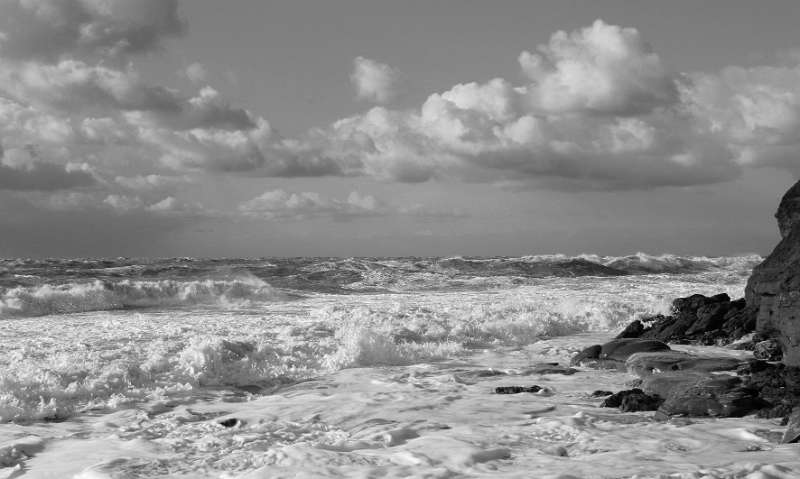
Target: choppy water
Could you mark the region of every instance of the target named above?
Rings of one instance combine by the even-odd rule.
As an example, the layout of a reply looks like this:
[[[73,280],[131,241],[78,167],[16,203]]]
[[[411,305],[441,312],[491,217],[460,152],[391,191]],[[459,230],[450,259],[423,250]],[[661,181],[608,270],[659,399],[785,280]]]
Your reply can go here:
[[[529,377],[525,369],[533,360],[564,361],[587,342],[609,336],[639,315],[666,312],[672,298],[693,293],[742,295],[744,284],[758,257],[705,258],[637,255],[625,257],[534,256],[518,258],[317,258],[234,260],[184,259],[154,260],[0,260],[0,467],[0,477],[513,477],[530,477],[531,467],[540,467],[542,477],[781,477],[795,450],[774,446],[757,434],[775,426],[755,419],[685,428],[651,423],[643,416],[599,410],[587,394],[593,389],[623,388],[628,375],[587,371],[564,378]],[[502,397],[490,394],[495,385],[529,383],[550,384],[548,395]],[[746,447],[763,452],[746,459],[727,455]],[[564,447],[569,456],[552,455],[552,448]],[[707,446],[708,434],[715,435],[715,446]]]

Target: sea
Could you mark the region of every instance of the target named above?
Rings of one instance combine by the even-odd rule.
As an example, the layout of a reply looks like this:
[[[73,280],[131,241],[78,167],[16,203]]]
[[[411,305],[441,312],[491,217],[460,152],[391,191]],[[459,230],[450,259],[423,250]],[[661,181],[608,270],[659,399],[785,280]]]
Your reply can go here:
[[[672,299],[696,293],[741,297],[751,269],[763,259],[758,256],[698,257],[638,254],[620,257],[548,255],[513,257],[291,258],[227,259],[0,259],[0,478],[461,478],[671,478],[780,479],[800,477],[800,445],[778,443],[783,427],[776,418],[678,418],[664,422],[653,421],[653,412],[624,412],[602,407],[593,391],[629,389],[635,377],[627,372],[581,368],[573,375],[539,374],[541,362],[568,365],[570,357],[586,346],[609,340],[635,318],[669,312]],[[727,347],[681,345],[676,348],[746,358],[752,353]],[[538,393],[495,394],[496,386],[535,386]]]

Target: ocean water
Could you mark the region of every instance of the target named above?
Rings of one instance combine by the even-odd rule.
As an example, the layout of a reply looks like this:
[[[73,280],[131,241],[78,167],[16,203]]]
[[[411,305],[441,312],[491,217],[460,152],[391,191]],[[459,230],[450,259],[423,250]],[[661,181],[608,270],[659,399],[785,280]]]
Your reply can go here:
[[[756,478],[800,478],[800,448],[775,443],[783,428],[773,420],[708,418],[656,423],[649,413],[627,413],[600,408],[591,391],[627,389],[628,373],[582,369],[572,376],[533,374],[531,366],[538,362],[568,362],[571,355],[590,344],[605,341],[641,314],[667,313],[673,298],[695,293],[741,295],[757,256],[713,258],[639,254],[623,257],[550,255],[513,258],[418,258],[170,259],[166,260],[102,259],[0,260],[0,478],[208,478],[349,477]],[[537,394],[495,395],[496,385],[542,386]],[[744,358],[750,353],[713,347],[718,353]]]

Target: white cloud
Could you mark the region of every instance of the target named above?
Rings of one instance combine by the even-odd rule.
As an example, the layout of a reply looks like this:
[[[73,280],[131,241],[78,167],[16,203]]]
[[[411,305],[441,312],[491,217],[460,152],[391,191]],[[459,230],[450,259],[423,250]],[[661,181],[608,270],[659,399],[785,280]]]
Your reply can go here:
[[[534,108],[550,112],[585,111],[607,114],[628,115],[646,113],[659,106],[671,104],[678,98],[672,75],[667,72],[660,59],[651,49],[636,29],[609,25],[598,19],[589,27],[569,33],[560,31],[552,35],[548,44],[539,46],[536,53],[525,51],[518,58],[523,70],[533,83],[528,87],[527,93]]]
[[[4,150],[0,145],[0,190],[29,190],[50,191],[92,186],[97,182],[88,165],[78,165],[72,164],[60,165],[43,161],[30,149],[10,149]]]
[[[385,64],[363,57],[357,57],[354,61],[354,68],[350,78],[353,85],[356,91],[357,97],[360,99],[382,104],[391,102],[397,96],[400,80],[400,73],[395,69]]]
[[[381,214],[384,207],[371,195],[362,195],[357,192],[351,192],[346,199],[326,198],[315,192],[290,193],[281,189],[276,190],[268,191],[257,197],[239,204],[238,210],[244,215],[269,219],[302,219],[314,217],[331,217],[340,219]]]

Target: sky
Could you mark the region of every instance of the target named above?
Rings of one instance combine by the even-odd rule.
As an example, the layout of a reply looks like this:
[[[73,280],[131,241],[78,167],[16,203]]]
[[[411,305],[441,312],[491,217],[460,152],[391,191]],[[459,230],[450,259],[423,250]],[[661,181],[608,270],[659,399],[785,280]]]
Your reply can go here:
[[[0,0],[0,257],[194,256],[198,257],[477,255],[670,253],[700,255],[768,253],[779,238],[773,214],[784,191],[800,177],[800,3],[795,0],[745,1],[588,0],[584,1],[360,0],[227,1],[195,0]]]

